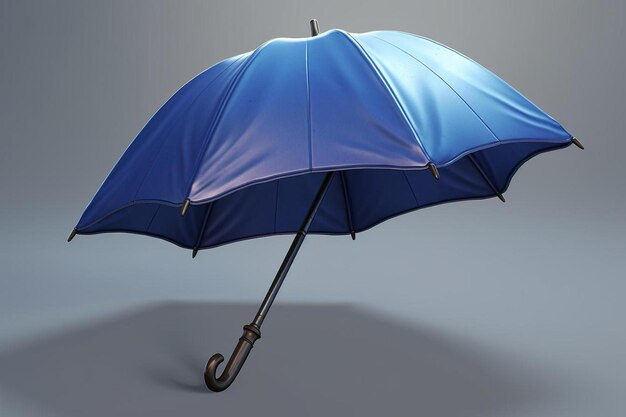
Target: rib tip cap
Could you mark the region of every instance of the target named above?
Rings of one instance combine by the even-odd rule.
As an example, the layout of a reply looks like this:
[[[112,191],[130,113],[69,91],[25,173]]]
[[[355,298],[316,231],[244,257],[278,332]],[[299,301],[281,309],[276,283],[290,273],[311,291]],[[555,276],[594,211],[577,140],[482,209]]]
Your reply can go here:
[[[187,198],[183,204],[181,212],[181,216],[185,216],[189,207],[190,203],[190,200],[188,199]]]
[[[580,149],[583,150],[585,149],[581,142],[575,137],[574,136],[571,140],[572,143]]]
[[[71,242],[78,232],[76,228],[74,228],[71,232],[67,239],[67,242]]]
[[[439,180],[440,178],[438,171],[435,165],[431,162],[427,164],[427,166],[429,170],[436,180]]]
[[[319,35],[319,24],[317,20],[318,19],[311,19],[310,22],[311,37],[312,35],[313,37]]]

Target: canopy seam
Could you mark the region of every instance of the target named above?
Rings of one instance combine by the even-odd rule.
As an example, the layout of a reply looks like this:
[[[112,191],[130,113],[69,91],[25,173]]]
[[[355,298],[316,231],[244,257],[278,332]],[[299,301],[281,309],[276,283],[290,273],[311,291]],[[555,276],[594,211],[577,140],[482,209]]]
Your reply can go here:
[[[406,32],[399,31],[398,33],[414,37],[439,46],[473,63],[497,79],[525,100],[537,111],[560,126],[564,130],[568,133],[559,122],[550,115],[536,105],[527,97],[505,80],[483,65],[464,54],[450,47],[435,40],[422,36]]]
[[[274,233],[276,233],[277,227],[277,218],[279,199],[279,186],[280,178],[277,178],[276,183],[276,191],[275,204],[274,223]]]
[[[136,199],[147,178],[152,171],[157,160],[164,147],[170,133],[181,119],[177,119],[169,128],[166,134],[164,134],[158,150],[150,165],[150,168],[146,172],[143,177],[133,196],[133,201]],[[225,68],[212,80],[208,83],[186,107],[186,112],[214,82],[215,82],[231,67],[240,60],[241,57],[235,60]],[[193,79],[184,85],[186,86],[193,81]],[[154,116],[144,127],[154,118]],[[176,94],[169,99],[171,100]],[[182,90],[183,86],[178,91]],[[155,115],[160,111],[160,108]],[[168,103],[166,102],[162,107]],[[137,135],[138,137],[141,132]]]
[[[221,102],[217,113],[209,129],[205,135],[202,146],[194,166],[193,174],[190,178],[185,199],[189,199],[192,187],[199,170],[201,162],[212,137],[221,121],[221,118],[239,82],[243,76],[246,70],[252,63],[266,45],[267,45],[272,41],[269,41],[260,46],[248,57],[246,61],[239,70],[230,84]]]
[[[424,67],[428,70],[443,82],[465,105],[479,120],[497,141],[499,142],[500,140],[493,130],[491,129],[483,119],[455,89],[440,75],[427,65],[419,59],[410,53],[396,45],[386,40],[374,35],[371,35],[375,38],[390,45],[395,48],[401,51],[413,59]]]
[[[309,59],[308,44],[308,39],[305,44],[305,64],[306,80],[307,102],[307,115],[308,133],[307,131],[308,139],[309,165],[309,169],[312,169],[312,132],[311,101],[310,87],[309,64]]]
[[[348,39],[357,49],[370,68],[375,74],[381,83],[386,88],[387,92],[394,102],[401,113],[405,122],[414,136],[415,140],[429,162],[433,162],[422,142],[416,128],[410,120],[404,108],[380,71],[378,67],[373,61],[368,53],[364,49],[360,43],[349,33],[339,30],[338,32]]]

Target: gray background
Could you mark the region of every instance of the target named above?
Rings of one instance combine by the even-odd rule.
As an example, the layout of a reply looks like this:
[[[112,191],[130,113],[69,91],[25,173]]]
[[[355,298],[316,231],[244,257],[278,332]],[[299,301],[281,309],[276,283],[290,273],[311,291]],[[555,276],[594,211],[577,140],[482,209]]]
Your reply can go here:
[[[623,416],[626,409],[625,242],[625,48],[624,1],[443,1],[260,2],[152,1],[0,1],[0,412],[3,416],[166,415],[240,415],[253,409],[257,415],[590,416]],[[181,84],[219,60],[252,49],[271,37],[306,37],[309,18],[318,17],[323,31],[336,26],[354,32],[391,28],[426,35],[465,53],[500,75],[560,122],[587,145],[584,152],[572,147],[532,159],[515,176],[504,205],[495,199],[438,206],[394,219],[356,237],[308,237],[248,364],[230,390],[214,396],[202,389],[201,372],[207,358],[217,350],[229,355],[243,324],[251,318],[290,242],[288,236],[259,239],[205,251],[192,261],[189,252],[155,239],[129,235],[80,236],[69,246],[64,240],[106,174],[144,123]]]

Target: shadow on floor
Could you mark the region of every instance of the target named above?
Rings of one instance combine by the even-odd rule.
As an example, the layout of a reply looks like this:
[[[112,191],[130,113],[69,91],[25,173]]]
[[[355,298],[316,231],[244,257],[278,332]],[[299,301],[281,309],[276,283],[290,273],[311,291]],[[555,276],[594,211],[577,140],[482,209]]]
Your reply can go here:
[[[556,385],[539,375],[531,375],[522,365],[499,360],[491,353],[481,352],[459,341],[428,331],[412,328],[354,307],[343,305],[276,305],[264,326],[263,333],[237,380],[227,391],[217,394],[209,393],[203,385],[202,374],[207,358],[218,351],[228,357],[241,333],[241,327],[257,312],[254,304],[162,303],[68,330],[0,354],[0,388],[53,415],[84,417],[112,416],[233,415],[289,416],[324,415],[466,417],[500,414],[533,404],[552,395]]]

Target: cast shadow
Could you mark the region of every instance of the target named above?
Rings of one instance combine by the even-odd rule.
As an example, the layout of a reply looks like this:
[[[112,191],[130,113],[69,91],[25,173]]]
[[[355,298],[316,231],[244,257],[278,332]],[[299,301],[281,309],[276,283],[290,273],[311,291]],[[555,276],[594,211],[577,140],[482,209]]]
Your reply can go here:
[[[276,305],[263,328],[263,338],[258,341],[238,378],[228,390],[217,394],[208,392],[201,377],[207,359],[218,351],[228,358],[241,333],[241,328],[256,312],[255,305],[171,302],[153,305],[51,335],[0,354],[0,388],[50,414],[70,417],[206,415],[291,415],[323,415],[469,417],[510,411],[542,401],[556,392],[558,384],[543,376],[534,374],[525,367],[443,335],[399,323],[348,305]]]

